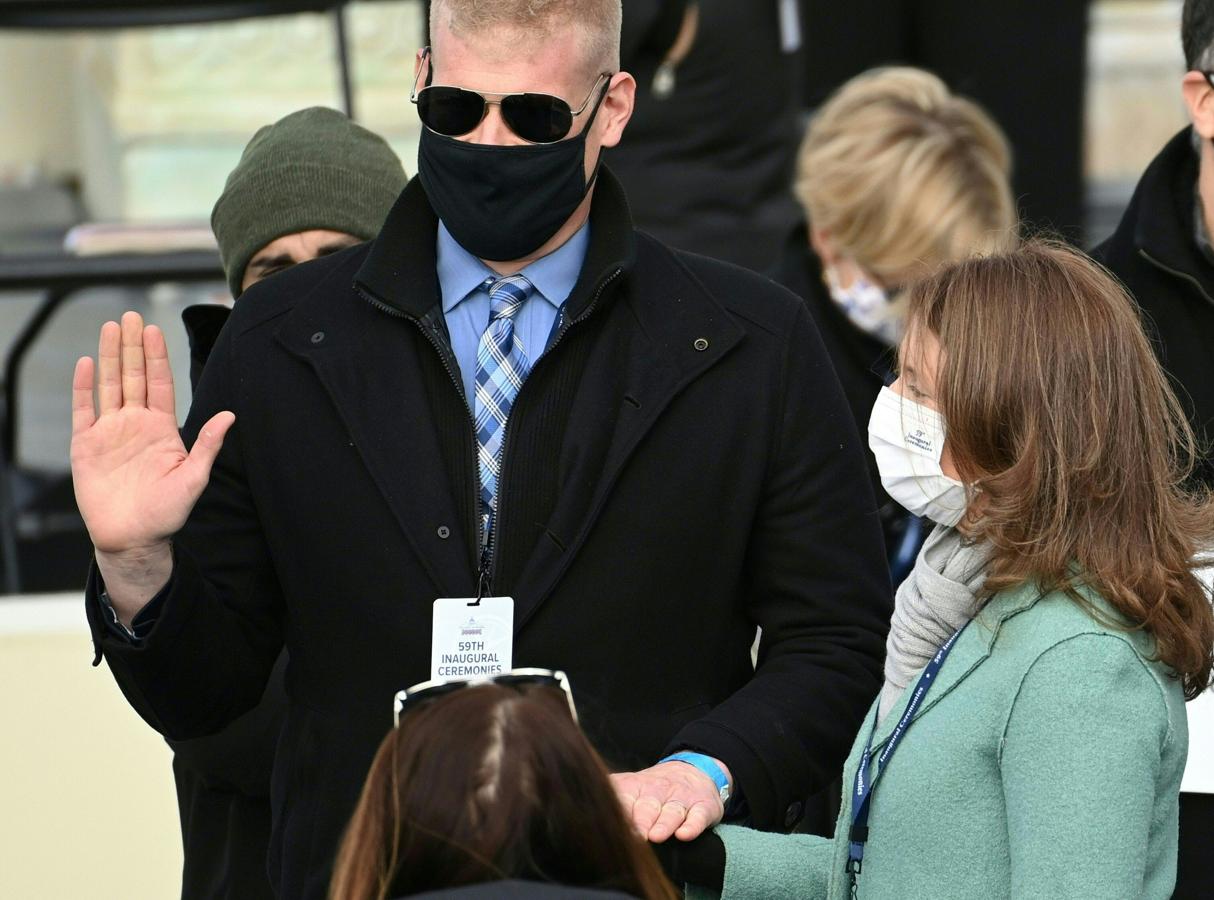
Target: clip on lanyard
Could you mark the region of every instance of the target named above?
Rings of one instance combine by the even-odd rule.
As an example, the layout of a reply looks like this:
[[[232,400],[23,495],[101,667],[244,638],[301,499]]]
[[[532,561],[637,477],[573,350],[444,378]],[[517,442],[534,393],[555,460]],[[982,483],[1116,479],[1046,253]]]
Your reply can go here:
[[[483,523],[477,583],[477,592],[475,601],[468,606],[479,606],[488,589],[490,560],[491,556],[490,551],[491,530],[494,523],[494,516],[492,512],[483,515]]]
[[[965,627],[961,627],[941,646],[920,675],[906,708],[879,757],[877,773],[869,779],[873,737],[877,724],[875,711],[873,725],[855,777],[852,801],[852,823],[849,835],[849,849],[846,871],[849,876],[852,896],[856,896],[857,878],[861,871],[865,845],[868,835],[869,806],[876,781],[884,773],[887,762],[896,750],[949,654]]]

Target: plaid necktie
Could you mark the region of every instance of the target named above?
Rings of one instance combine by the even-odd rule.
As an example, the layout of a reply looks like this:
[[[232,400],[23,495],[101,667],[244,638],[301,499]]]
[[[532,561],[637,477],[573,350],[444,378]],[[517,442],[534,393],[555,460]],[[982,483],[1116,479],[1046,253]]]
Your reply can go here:
[[[490,297],[490,320],[478,344],[474,404],[475,426],[478,442],[478,458],[483,516],[487,535],[495,514],[501,450],[507,421],[514,401],[531,366],[522,341],[515,336],[513,318],[534,289],[530,282],[520,274],[484,282]]]

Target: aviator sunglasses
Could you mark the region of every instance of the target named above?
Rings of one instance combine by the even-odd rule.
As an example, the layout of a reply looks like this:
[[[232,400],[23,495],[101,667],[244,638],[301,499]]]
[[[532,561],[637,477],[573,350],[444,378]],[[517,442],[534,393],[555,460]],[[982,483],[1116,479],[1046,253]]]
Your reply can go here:
[[[567,137],[572,128],[574,118],[585,113],[600,84],[607,81],[594,106],[595,111],[607,93],[613,73],[605,72],[600,74],[582,104],[575,110],[563,98],[543,93],[488,94],[453,86],[428,84],[419,91],[417,87],[423,68],[427,71],[427,83],[431,75],[429,63],[430,51],[428,47],[423,50],[422,64],[415,76],[410,99],[417,107],[420,119],[429,130],[445,136],[456,137],[472,132],[486,116],[491,105],[497,105],[506,124],[516,135],[526,141],[539,144],[554,143]]]
[[[521,692],[535,686],[555,689],[562,692],[572,718],[577,723],[578,718],[568,679],[563,671],[537,668],[517,668],[495,676],[454,681],[432,680],[419,683],[396,693],[394,700],[394,725],[399,726],[402,715],[409,710],[428,702],[450,694],[467,687],[488,684],[496,684],[513,688]]]

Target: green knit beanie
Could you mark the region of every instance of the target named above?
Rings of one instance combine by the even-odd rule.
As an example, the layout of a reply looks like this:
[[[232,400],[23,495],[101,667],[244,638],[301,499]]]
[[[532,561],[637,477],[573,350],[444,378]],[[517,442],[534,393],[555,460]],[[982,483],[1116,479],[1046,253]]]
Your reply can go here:
[[[210,222],[219,246],[221,260],[233,297],[239,296],[245,270],[255,252],[282,236],[312,229],[324,229],[348,233],[365,240],[375,237],[407,180],[402,164],[386,141],[331,108],[313,107],[289,115],[274,124],[260,129],[246,147],[213,210]]]

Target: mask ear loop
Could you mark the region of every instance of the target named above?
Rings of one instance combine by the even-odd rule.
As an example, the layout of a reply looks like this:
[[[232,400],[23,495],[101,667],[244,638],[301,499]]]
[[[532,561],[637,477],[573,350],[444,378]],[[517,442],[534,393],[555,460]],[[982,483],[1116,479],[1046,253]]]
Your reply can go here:
[[[605,85],[594,105],[586,124],[579,136],[584,140],[593,126],[600,108],[611,88],[612,80],[617,72],[609,76]],[[602,147],[601,146],[591,175],[587,180],[583,194],[584,198],[593,187],[597,180],[602,165],[603,157]]]

